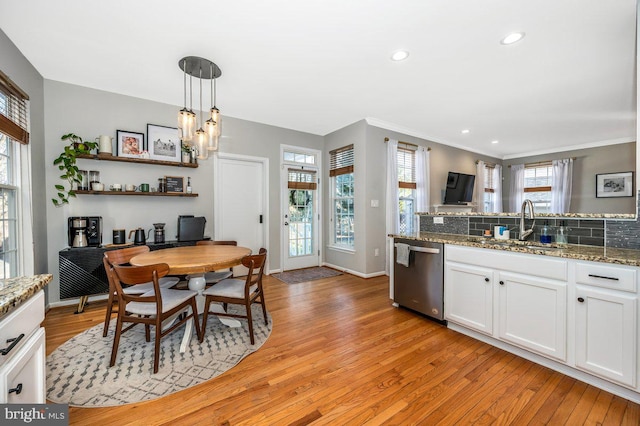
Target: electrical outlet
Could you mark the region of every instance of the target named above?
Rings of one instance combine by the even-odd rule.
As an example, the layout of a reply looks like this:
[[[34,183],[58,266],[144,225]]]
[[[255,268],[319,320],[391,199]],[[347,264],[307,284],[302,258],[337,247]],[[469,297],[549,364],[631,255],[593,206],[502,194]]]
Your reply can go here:
[[[433,217],[433,223],[436,224],[444,224],[444,217]]]
[[[375,257],[379,256],[379,250],[380,249],[376,248],[374,250],[374,256],[377,256]]]

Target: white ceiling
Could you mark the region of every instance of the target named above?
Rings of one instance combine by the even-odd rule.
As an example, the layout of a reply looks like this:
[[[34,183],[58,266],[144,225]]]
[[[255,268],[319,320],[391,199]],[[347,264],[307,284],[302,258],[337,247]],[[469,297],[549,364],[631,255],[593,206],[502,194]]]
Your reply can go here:
[[[188,54],[214,60],[224,73],[217,81],[218,104],[223,115],[323,135],[367,117],[371,123],[419,137],[500,157],[572,146],[635,140],[636,101],[635,96],[635,0],[265,0],[185,1],[155,0],[0,0],[0,27],[45,78],[177,105],[183,104],[182,74],[177,61]],[[499,40],[512,31],[525,31],[526,37],[515,45],[503,46]],[[406,62],[392,62],[389,58],[397,48],[411,52]]]

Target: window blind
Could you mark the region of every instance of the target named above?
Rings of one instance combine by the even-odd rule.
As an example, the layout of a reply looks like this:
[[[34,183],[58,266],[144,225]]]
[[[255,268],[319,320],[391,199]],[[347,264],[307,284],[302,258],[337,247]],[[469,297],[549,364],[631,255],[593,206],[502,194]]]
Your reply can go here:
[[[288,169],[288,189],[296,189],[313,190],[317,189],[317,185],[316,172],[314,171],[298,169]]]
[[[0,131],[14,140],[24,144],[29,144],[29,136],[27,122],[27,107],[28,95],[24,92],[3,73],[0,70]]]
[[[416,181],[415,160],[415,150],[398,147],[397,152],[397,165],[399,188],[417,189]]]
[[[495,185],[493,173],[495,166],[486,165],[485,167],[484,180],[484,192],[488,192],[491,193],[495,192]]]
[[[551,161],[548,162],[544,162],[525,164],[524,187],[524,192],[551,192],[552,166]]]
[[[353,149],[354,145],[352,144],[347,146],[330,151],[330,160],[329,164],[330,168],[330,177],[351,173],[353,173],[354,169],[354,156]]]

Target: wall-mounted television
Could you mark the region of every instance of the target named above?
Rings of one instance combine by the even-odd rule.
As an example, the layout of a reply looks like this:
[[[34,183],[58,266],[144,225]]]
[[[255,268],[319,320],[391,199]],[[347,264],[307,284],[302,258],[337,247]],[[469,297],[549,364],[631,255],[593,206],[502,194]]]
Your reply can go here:
[[[454,172],[448,172],[447,182],[446,186],[444,204],[466,204],[472,201],[473,197],[475,179],[475,175],[471,175]]]

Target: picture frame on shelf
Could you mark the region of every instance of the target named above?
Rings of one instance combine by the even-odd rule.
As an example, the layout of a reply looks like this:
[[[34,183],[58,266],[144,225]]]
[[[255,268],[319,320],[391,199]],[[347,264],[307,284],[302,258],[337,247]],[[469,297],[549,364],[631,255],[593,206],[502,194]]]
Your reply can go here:
[[[181,143],[178,128],[152,124],[147,124],[147,135],[149,158],[153,160],[176,162],[181,162]]]
[[[633,183],[633,174],[632,170],[627,172],[622,172],[602,174],[596,174],[596,197],[599,198],[624,197],[630,197],[634,196]]]
[[[117,130],[116,136],[117,156],[121,157],[136,158],[141,158],[143,152],[146,148],[145,143],[145,135],[141,133],[121,130]]]
[[[166,193],[184,193],[184,176],[165,176],[166,184]]]

